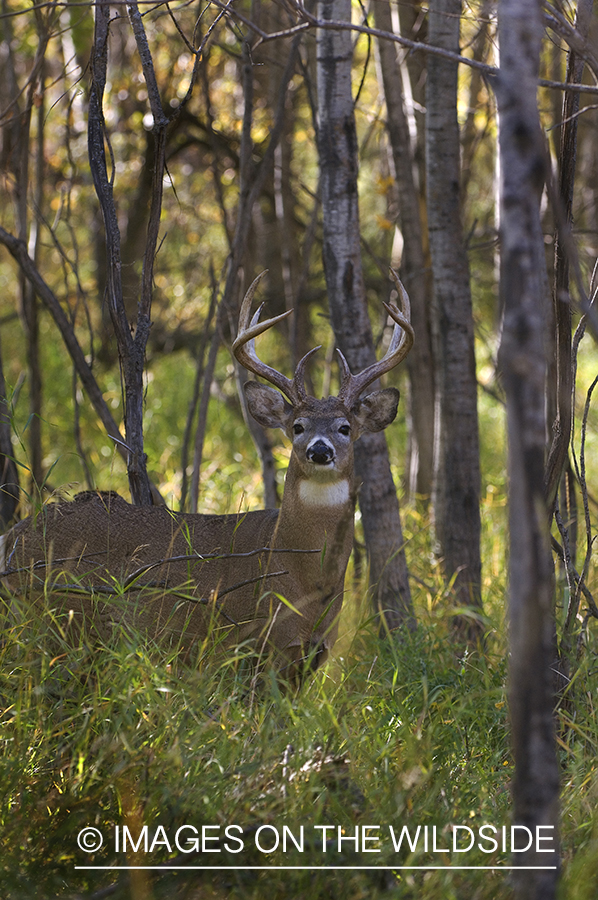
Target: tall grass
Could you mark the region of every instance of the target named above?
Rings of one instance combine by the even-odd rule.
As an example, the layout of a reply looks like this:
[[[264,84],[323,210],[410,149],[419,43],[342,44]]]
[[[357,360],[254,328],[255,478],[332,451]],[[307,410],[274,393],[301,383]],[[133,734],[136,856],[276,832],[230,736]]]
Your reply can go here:
[[[438,848],[450,848],[451,826],[508,825],[511,765],[506,697],[506,659],[502,605],[505,588],[502,564],[488,570],[485,591],[490,636],[484,652],[458,657],[450,641],[441,585],[430,568],[426,528],[413,512],[404,528],[411,545],[420,628],[416,634],[381,640],[356,597],[349,599],[336,657],[297,691],[282,688],[270,672],[253,685],[242,651],[225,659],[205,654],[183,667],[172,653],[121,627],[105,641],[82,635],[75,647],[63,641],[64,623],[51,596],[42,611],[8,600],[0,656],[0,896],[3,900],[58,897],[115,898],[342,898],[507,898],[511,894],[506,872],[475,870],[430,871],[390,869],[399,865],[507,865],[510,857],[501,853],[394,852],[388,826],[437,829]],[[563,772],[563,896],[578,900],[597,896],[597,748],[595,649],[589,646],[570,692],[573,702],[561,711],[559,738]],[[210,827],[204,852],[181,852],[173,838],[182,825]],[[486,559],[491,556],[503,506],[489,499],[485,519]],[[76,845],[79,832],[90,825],[103,833],[104,846],[88,854]],[[125,825],[136,841],[147,825],[148,853],[142,843],[121,852]],[[81,870],[80,866],[155,865],[160,869]],[[364,834],[378,837],[358,853],[347,837]],[[243,851],[234,853],[240,844],[224,836],[226,825],[242,828]],[[266,866],[270,869],[193,869],[189,866]],[[304,845],[300,853],[289,835],[299,840],[303,825]],[[269,854],[275,838],[275,827],[282,845]],[[283,865],[314,867],[308,870],[274,868]],[[119,829],[120,851],[115,850],[115,828]]]

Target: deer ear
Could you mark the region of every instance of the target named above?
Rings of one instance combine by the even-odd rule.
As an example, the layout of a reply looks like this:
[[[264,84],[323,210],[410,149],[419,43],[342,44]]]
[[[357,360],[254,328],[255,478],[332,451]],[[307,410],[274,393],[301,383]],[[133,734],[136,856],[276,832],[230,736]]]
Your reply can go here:
[[[248,409],[255,420],[264,427],[287,429],[293,412],[293,408],[278,391],[258,382],[250,381],[245,383],[244,388]]]
[[[400,395],[398,390],[394,388],[388,388],[383,390],[376,391],[357,401],[353,407],[352,411],[357,421],[358,435],[364,432],[377,432],[383,430],[395,419],[397,411]]]

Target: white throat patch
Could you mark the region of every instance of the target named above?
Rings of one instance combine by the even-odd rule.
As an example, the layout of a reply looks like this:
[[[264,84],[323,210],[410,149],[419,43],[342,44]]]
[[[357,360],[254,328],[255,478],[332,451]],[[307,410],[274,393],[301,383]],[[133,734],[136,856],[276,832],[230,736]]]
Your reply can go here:
[[[347,480],[333,481],[328,482],[308,479],[301,479],[299,482],[299,498],[305,505],[322,507],[342,505],[347,504],[350,500],[349,482]]]

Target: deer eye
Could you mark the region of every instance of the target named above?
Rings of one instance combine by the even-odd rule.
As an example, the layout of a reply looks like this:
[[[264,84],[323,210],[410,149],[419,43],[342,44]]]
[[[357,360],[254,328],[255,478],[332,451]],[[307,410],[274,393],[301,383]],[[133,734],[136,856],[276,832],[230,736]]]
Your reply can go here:
[[[338,430],[340,434],[345,435],[349,435],[351,430],[349,425],[348,424],[344,424],[340,426]]]
[[[299,435],[303,433],[305,429],[304,430],[304,426],[300,423],[297,422],[293,424],[293,431],[295,435]]]

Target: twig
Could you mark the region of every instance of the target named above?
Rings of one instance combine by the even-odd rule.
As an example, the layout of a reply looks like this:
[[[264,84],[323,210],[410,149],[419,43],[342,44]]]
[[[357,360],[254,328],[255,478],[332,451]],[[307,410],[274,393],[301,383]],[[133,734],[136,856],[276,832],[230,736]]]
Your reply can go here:
[[[324,551],[320,548],[314,549],[276,548],[265,546],[247,552],[202,554],[196,553],[166,557],[140,567],[130,574],[123,584],[123,589],[127,589],[140,575],[155,568],[175,562],[190,561],[198,562],[203,561],[238,559],[249,558],[264,553],[270,554],[279,553],[320,554]],[[108,554],[106,549],[94,552],[84,553],[77,556],[54,559],[49,563],[45,560],[39,560],[32,564],[20,567],[9,567],[0,573],[0,577],[4,577],[30,571],[75,561],[80,562],[89,560],[94,557]],[[8,558],[9,562],[16,549],[16,543]]]
[[[571,568],[571,574],[576,586],[578,585],[588,605],[589,614],[593,617],[598,618],[598,607],[591,592],[575,568],[572,563]],[[555,538],[551,536],[551,544],[552,548],[563,562],[565,562],[564,553],[563,549]]]
[[[422,42],[411,40],[395,33],[385,31],[372,27],[334,20],[326,21],[318,18],[309,12],[300,0],[295,0],[293,5],[297,13],[304,21],[287,29],[270,33],[266,32],[237,10],[230,10],[231,14],[258,36],[259,40],[254,47],[264,42],[294,36],[312,28],[353,31],[394,42],[414,52],[422,52],[436,55],[481,71],[489,80],[500,74],[497,68],[451,51]],[[598,86],[561,82],[538,78],[538,85],[564,91],[583,92],[598,94]],[[223,9],[225,4],[220,0],[212,0],[213,5]]]

